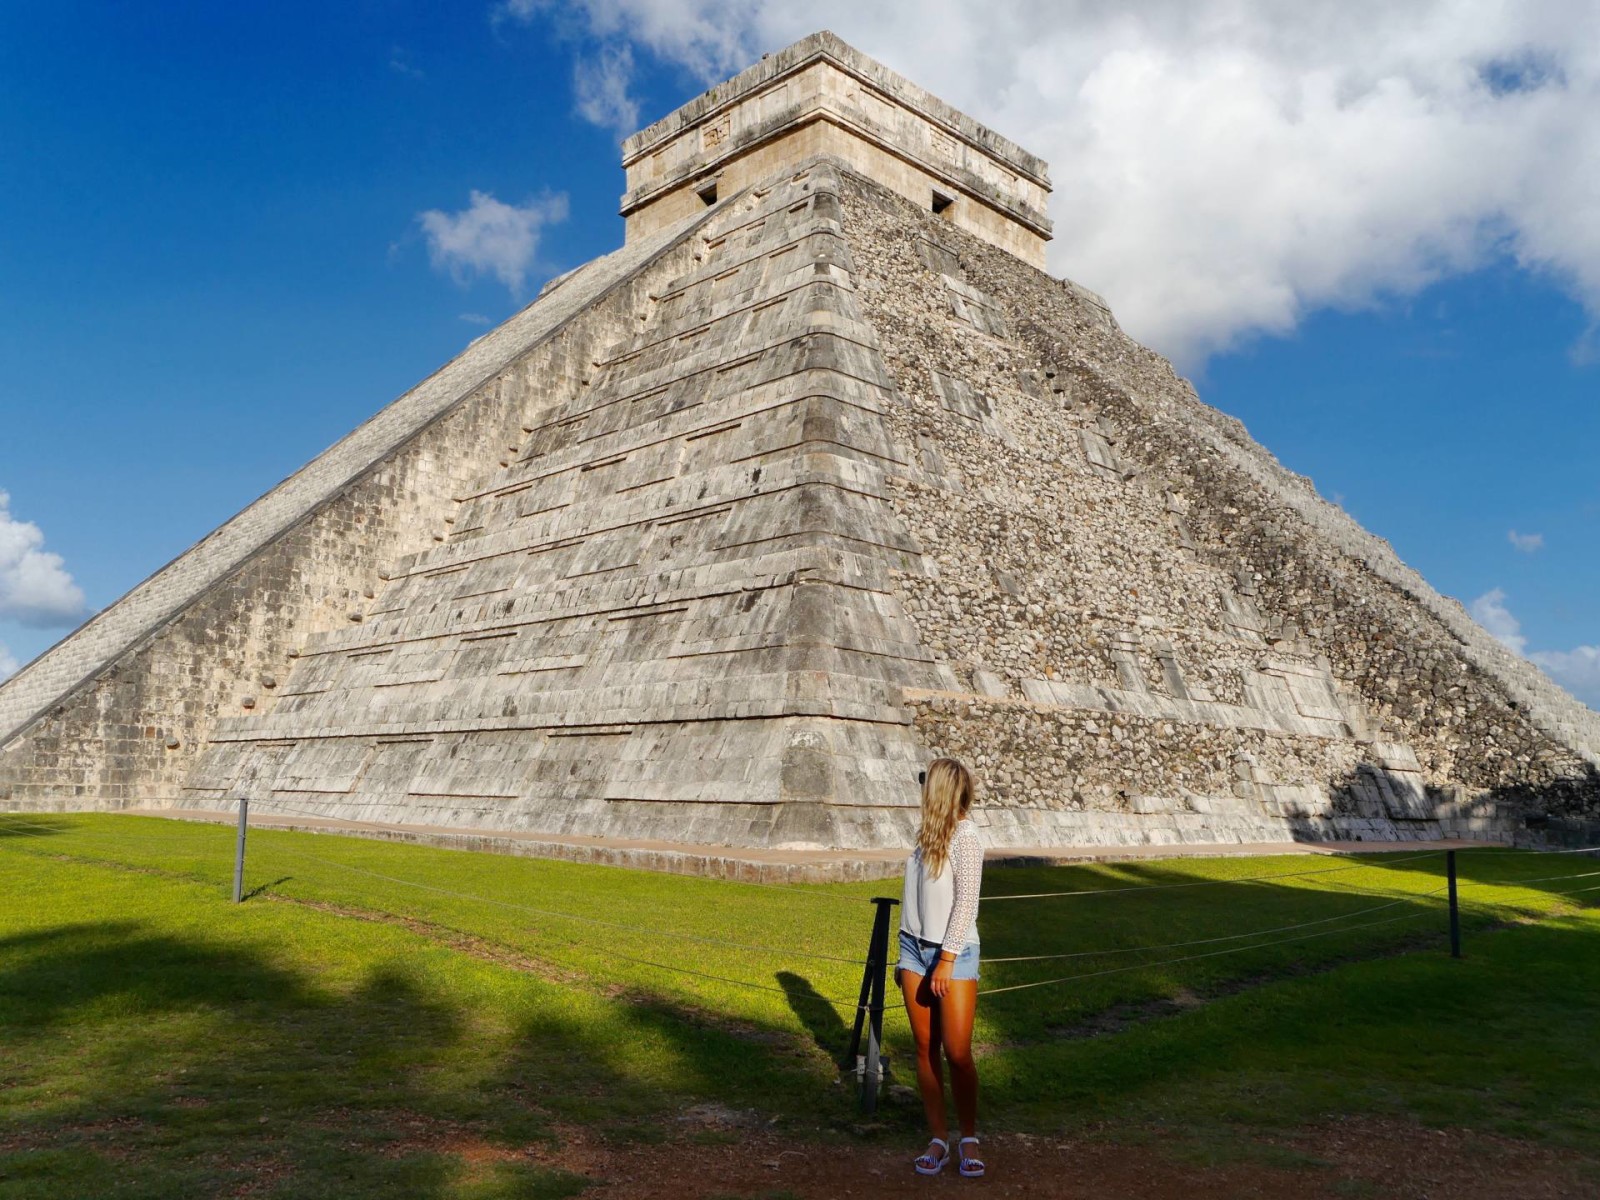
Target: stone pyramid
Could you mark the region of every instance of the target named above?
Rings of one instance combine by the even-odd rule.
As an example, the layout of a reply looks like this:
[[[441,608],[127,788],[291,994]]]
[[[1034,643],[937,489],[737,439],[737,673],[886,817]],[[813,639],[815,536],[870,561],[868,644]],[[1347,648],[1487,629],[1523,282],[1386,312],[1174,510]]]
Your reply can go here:
[[[990,843],[1014,846],[1507,835],[1531,823],[1582,824],[1600,806],[1600,718],[1496,643],[1394,555],[1198,397],[1164,360],[1125,337],[1098,296],[1044,273],[1046,164],[824,32],[773,55],[626,142],[625,246],[555,281],[529,306],[0,687],[0,806],[222,808],[240,794],[353,820],[741,846],[875,847],[907,844],[916,825],[916,771],[931,753],[956,753],[978,767]]]

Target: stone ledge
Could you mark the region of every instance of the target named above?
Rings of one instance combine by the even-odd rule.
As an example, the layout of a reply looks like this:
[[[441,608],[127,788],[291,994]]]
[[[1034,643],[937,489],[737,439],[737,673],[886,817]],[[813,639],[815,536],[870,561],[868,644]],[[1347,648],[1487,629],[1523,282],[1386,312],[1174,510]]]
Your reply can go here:
[[[305,817],[252,814],[251,826],[366,838],[455,849],[484,851],[751,883],[835,883],[898,879],[908,850],[902,848],[858,851],[764,850],[663,842],[553,836],[544,834],[418,827],[362,828],[359,823]],[[1257,857],[1283,855],[1321,856],[1347,854],[1416,853],[1417,841],[1394,842],[1260,843],[1250,845],[1199,843],[1171,846],[1120,846],[988,847],[984,857],[993,868],[1154,861],[1177,858]],[[128,808],[129,815],[236,825],[237,811]],[[1468,840],[1430,840],[1429,846],[1440,850],[1477,847],[1483,842]]]

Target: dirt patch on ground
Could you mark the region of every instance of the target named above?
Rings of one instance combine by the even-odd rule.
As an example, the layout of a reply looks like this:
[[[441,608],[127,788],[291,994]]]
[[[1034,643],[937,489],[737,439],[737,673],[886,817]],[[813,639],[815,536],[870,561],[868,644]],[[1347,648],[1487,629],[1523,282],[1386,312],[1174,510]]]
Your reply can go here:
[[[462,1124],[402,1112],[391,1117],[389,1126],[398,1136],[384,1146],[381,1152],[385,1158],[400,1159],[422,1152],[450,1155],[460,1158],[470,1166],[478,1167],[497,1162],[525,1161],[530,1157],[539,1157],[538,1152],[531,1150],[519,1151],[510,1147],[491,1143]],[[331,1127],[342,1128],[351,1115],[348,1110],[339,1110],[341,1120]]]
[[[1332,1120],[1323,1126],[1277,1135],[1240,1131],[1203,1140],[1152,1128],[1118,1130],[1120,1136],[1066,1138],[1003,1134],[986,1137],[981,1148],[990,1168],[984,1179],[963,1179],[952,1164],[937,1178],[916,1177],[909,1164],[920,1145],[891,1145],[841,1134],[828,1141],[791,1137],[771,1127],[757,1113],[704,1104],[683,1114],[660,1143],[614,1142],[583,1128],[563,1127],[553,1140],[518,1148],[488,1141],[455,1123],[419,1117],[401,1121],[403,1133],[378,1153],[396,1159],[424,1151],[458,1157],[473,1175],[501,1163],[521,1162],[570,1173],[592,1181],[584,1195],[601,1200],[820,1200],[841,1197],[923,1197],[966,1194],[1092,1200],[1589,1200],[1600,1195],[1600,1158],[1488,1134],[1365,1118]],[[103,1151],[110,1136],[125,1130],[110,1122],[53,1131],[51,1138],[0,1138],[0,1153],[37,1149],[81,1138]],[[249,1176],[230,1196],[255,1196],[282,1186],[293,1170],[287,1161],[269,1154],[242,1165]]]
[[[951,1164],[939,1178],[916,1177],[909,1160],[921,1147],[889,1147],[858,1141],[815,1143],[789,1139],[774,1131],[745,1128],[697,1131],[654,1145],[611,1145],[578,1130],[566,1130],[559,1146],[529,1148],[529,1159],[594,1180],[591,1194],[610,1200],[668,1197],[703,1200],[957,1195],[972,1191],[995,1196],[1061,1197],[1076,1200],[1239,1200],[1261,1196],[1306,1200],[1592,1200],[1600,1191],[1600,1162],[1543,1146],[1459,1130],[1434,1130],[1397,1122],[1352,1119],[1277,1139],[1241,1136],[1224,1146],[1198,1146],[1192,1141],[1168,1141],[1157,1131],[1142,1131],[1139,1143],[1002,1135],[984,1139],[989,1172],[981,1181],[961,1178]]]

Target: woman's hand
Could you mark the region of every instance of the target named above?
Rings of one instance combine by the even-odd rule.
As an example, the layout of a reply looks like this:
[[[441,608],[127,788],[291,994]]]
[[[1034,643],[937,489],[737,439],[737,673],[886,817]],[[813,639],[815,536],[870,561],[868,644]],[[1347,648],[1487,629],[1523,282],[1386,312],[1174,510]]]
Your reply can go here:
[[[928,978],[929,989],[934,997],[942,998],[946,995],[953,976],[954,960],[941,954],[938,962],[933,971]]]

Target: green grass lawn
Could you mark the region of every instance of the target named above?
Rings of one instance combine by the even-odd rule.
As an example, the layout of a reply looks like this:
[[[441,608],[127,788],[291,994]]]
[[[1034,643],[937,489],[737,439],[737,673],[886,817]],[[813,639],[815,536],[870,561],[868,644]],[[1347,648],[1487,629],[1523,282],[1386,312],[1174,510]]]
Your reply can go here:
[[[472,1197],[575,1195],[585,1181],[540,1169],[529,1156],[478,1152],[554,1141],[574,1125],[614,1138],[678,1137],[684,1108],[709,1103],[754,1110],[797,1132],[857,1126],[853,1092],[836,1084],[870,925],[873,884],[776,888],[263,829],[251,832],[246,904],[230,904],[233,830],[139,817],[0,815],[0,1197],[225,1195],[250,1182],[253,1195]],[[1461,856],[1467,958],[1447,956],[1440,852],[1343,861],[1307,858],[1181,860],[1102,867],[990,870],[982,916],[985,989],[1078,977],[991,995],[979,1003],[986,1126],[1005,1129],[1159,1131],[1201,1145],[1353,1113],[1480,1128],[1580,1149],[1600,1144],[1600,921],[1582,889],[1600,878],[1518,882],[1600,870],[1592,859],[1481,850]],[[915,1100],[881,1110],[882,1132],[902,1137],[921,1117]],[[904,1020],[891,1010],[885,1040],[897,1065],[910,1061]],[[1002,901],[1001,895],[1092,889],[1094,894]],[[1077,955],[1035,963],[995,960],[1036,954]],[[1277,874],[1271,883],[1222,881]]]

